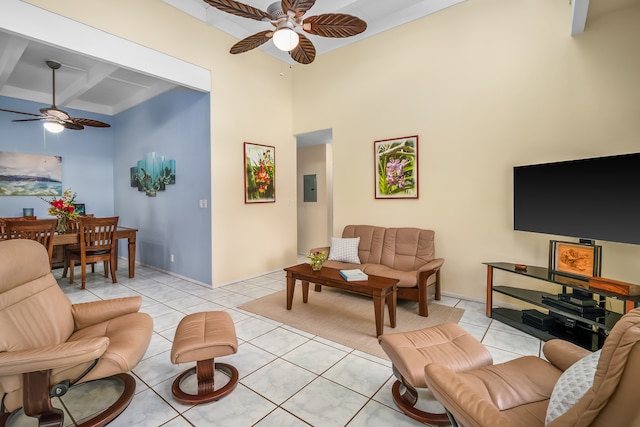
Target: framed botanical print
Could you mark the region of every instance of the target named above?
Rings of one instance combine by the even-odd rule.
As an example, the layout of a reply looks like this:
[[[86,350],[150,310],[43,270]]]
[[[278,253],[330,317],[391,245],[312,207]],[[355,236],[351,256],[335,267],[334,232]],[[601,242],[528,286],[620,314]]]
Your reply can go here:
[[[375,171],[375,199],[418,199],[418,135],[406,137],[376,141],[374,143]]]
[[[244,172],[245,194],[245,203],[264,203],[275,202],[275,147],[244,142]]]

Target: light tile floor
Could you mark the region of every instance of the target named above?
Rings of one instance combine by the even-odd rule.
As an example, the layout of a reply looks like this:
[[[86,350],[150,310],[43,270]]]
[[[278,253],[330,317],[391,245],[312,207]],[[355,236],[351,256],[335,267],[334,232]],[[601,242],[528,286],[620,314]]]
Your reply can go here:
[[[422,426],[398,411],[391,397],[391,387],[394,381],[390,362],[358,351],[237,308],[243,303],[286,288],[283,270],[212,289],[142,266],[137,266],[134,280],[127,277],[122,269],[116,286],[102,276],[100,266],[95,274],[88,274],[87,289],[81,290],[78,284],[70,285],[67,279],[60,278],[61,270],[54,271],[60,286],[73,303],[135,295],[143,295],[142,311],[149,313],[154,319],[154,333],[144,358],[133,371],[137,384],[136,394],[130,405],[110,426],[159,426],[172,427],[195,426],[320,426]],[[170,390],[173,379],[189,366],[171,364],[169,355],[175,330],[179,322],[187,313],[222,309],[232,315],[239,342],[238,353],[220,360],[234,365],[239,371],[240,380],[236,389],[229,395],[216,402],[195,406],[178,404],[172,397]],[[444,297],[437,303],[463,308],[465,312],[459,324],[484,343],[497,364],[525,354],[540,355],[541,341],[485,316],[483,303]]]

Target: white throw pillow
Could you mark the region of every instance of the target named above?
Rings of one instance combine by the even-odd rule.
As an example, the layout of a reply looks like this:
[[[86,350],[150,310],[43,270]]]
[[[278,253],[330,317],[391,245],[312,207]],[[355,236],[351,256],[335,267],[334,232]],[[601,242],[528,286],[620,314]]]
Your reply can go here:
[[[360,264],[358,253],[358,249],[360,237],[352,238],[338,238],[332,237],[330,251],[328,259],[329,260],[352,263],[355,264]]]
[[[569,367],[560,377],[553,389],[550,399],[546,415],[545,425],[549,424],[558,417],[562,415],[575,405],[586,392],[592,386],[600,354],[599,350],[587,356],[586,356]]]

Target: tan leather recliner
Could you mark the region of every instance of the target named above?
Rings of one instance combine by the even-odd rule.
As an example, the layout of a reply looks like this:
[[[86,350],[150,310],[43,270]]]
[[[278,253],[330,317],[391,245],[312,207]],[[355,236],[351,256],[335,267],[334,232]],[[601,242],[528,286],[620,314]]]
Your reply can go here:
[[[138,312],[141,304],[141,296],[76,304],[72,304],[60,288],[51,272],[46,248],[34,241],[19,238],[0,242],[0,396],[1,400],[0,425],[4,425],[11,416],[9,413],[23,407],[25,414],[39,418],[41,425],[53,426],[62,425],[63,412],[51,405],[50,391],[59,396],[69,387],[94,380],[115,376],[124,384],[124,392],[116,402],[96,417],[91,425],[104,425],[122,412],[130,402],[135,390],[135,380],[128,372],[141,360],[149,344],[153,329],[153,322],[148,314]]]
[[[577,361],[591,352],[563,340],[556,339],[546,342],[543,349],[548,362],[538,357],[526,356],[504,363],[456,373],[444,366],[435,363],[425,366],[426,382],[434,395],[460,425],[467,427],[526,427],[544,426],[547,409],[552,391],[561,374]],[[581,427],[640,426],[640,406],[638,396],[638,382],[640,378],[640,308],[636,308],[623,316],[615,325],[606,339],[599,358],[592,385],[580,399],[562,415],[549,423],[548,427]]]

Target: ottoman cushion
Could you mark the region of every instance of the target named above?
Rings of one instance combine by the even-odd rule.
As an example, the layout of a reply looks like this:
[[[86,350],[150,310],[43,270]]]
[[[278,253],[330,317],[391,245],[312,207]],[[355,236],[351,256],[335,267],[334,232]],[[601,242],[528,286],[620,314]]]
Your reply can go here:
[[[486,348],[477,340],[466,331],[456,324],[450,323],[409,332],[381,335],[380,344],[396,368],[408,383],[417,388],[427,388],[425,377],[424,368],[427,364],[435,362],[445,365],[455,371],[464,371],[492,364],[492,357]]]
[[[238,345],[233,320],[227,312],[218,311],[196,313],[188,315],[181,320],[176,331],[171,353],[171,360],[173,364],[207,360],[236,353]]]

